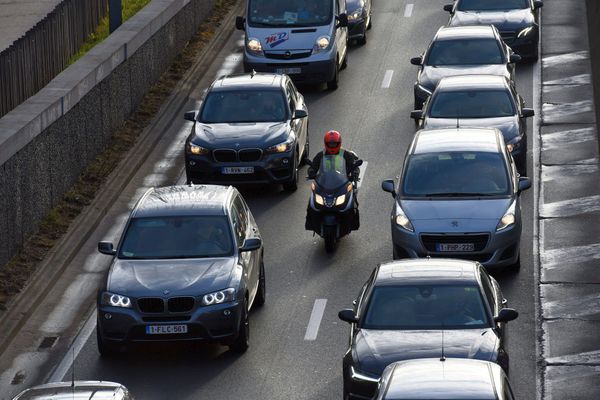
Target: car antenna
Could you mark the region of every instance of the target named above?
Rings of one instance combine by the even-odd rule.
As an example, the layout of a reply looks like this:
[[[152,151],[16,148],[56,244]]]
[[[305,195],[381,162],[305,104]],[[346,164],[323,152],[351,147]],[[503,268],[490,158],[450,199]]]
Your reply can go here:
[[[456,126],[457,130],[458,129],[460,128],[459,121],[459,117],[457,117]]]
[[[441,330],[442,338],[442,348],[441,346],[442,354],[440,360],[442,362],[444,362],[446,359],[444,349],[444,326],[442,322],[442,332]]]
[[[251,78],[252,78],[256,75],[256,71],[253,69],[252,68],[251,74]]]

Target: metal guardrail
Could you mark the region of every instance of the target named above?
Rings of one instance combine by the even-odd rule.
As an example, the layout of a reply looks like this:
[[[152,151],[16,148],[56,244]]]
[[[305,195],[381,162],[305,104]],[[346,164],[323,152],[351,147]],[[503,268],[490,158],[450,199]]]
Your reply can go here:
[[[94,32],[100,21],[108,12],[108,0],[64,0],[42,20],[9,47],[0,53],[0,118],[4,115],[41,89],[64,69],[70,57],[76,53],[89,35]]]

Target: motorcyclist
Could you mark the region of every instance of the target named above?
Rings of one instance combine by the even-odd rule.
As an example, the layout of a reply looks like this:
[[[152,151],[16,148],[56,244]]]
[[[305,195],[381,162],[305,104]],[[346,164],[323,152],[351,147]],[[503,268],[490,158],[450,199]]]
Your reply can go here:
[[[312,161],[312,166],[309,168],[308,173],[309,177],[316,176],[322,163],[323,156],[326,155],[343,157],[345,161],[346,173],[350,181],[358,181],[359,175],[359,168],[354,166],[355,162],[358,160],[358,156],[353,151],[342,148],[342,138],[340,132],[333,130],[329,130],[324,137],[324,150],[316,154]]]

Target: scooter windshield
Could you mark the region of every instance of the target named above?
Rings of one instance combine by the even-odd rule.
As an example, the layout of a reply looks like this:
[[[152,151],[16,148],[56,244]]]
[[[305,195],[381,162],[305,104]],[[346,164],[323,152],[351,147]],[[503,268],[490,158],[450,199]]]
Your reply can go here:
[[[348,178],[346,172],[345,158],[341,155],[324,155],[318,173],[315,180],[319,187],[328,192],[336,192],[341,187],[348,183]]]

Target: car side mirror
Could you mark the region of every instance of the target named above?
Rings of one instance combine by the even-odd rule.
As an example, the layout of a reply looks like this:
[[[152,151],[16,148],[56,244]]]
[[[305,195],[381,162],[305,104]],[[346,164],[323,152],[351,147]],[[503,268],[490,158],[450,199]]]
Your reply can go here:
[[[348,18],[347,14],[343,13],[340,13],[336,18],[338,22],[337,25],[337,27],[347,27],[348,25]]]
[[[422,65],[423,59],[422,55],[417,57],[414,57],[410,59],[410,63],[413,65],[418,65],[416,66]]]
[[[307,111],[302,109],[296,109],[294,112],[293,119],[298,119],[307,117],[308,115]]]
[[[520,55],[516,54],[511,54],[509,58],[509,62],[512,63],[517,63],[521,61],[522,59],[522,57]]]
[[[519,315],[517,311],[511,308],[504,308],[502,309],[501,309],[498,315],[493,318],[496,323],[500,322],[504,322],[505,323],[516,319]]]
[[[423,118],[423,111],[421,110],[412,110],[410,114],[410,118],[417,120],[419,120]]]
[[[443,6],[443,10],[451,13],[453,10],[453,4],[447,4]]]
[[[544,4],[542,0],[535,0],[533,4],[534,11],[535,10],[536,10],[543,7],[543,3]]]
[[[535,115],[535,111],[533,109],[529,108],[523,108],[522,111],[522,117],[525,118],[532,117]]]
[[[246,239],[245,239],[242,245],[239,250],[241,251],[239,252],[245,252],[257,250],[262,246],[262,242],[260,238],[248,238]]]
[[[519,177],[518,188],[520,192],[529,189],[531,186],[531,180],[527,177]]]
[[[237,30],[245,30],[245,22],[246,22],[245,18],[241,16],[237,16],[235,22],[235,26]]]
[[[196,120],[196,112],[194,111],[189,111],[184,114],[184,119],[190,121],[195,122]]]
[[[113,244],[114,243],[108,242],[103,241],[98,243],[98,251],[103,254],[114,256],[116,253],[116,249],[114,249]]]
[[[339,311],[338,316],[339,319],[346,322],[351,323],[358,323],[358,319],[355,313],[352,309],[346,309]]]
[[[383,181],[381,186],[383,191],[385,191],[391,193],[394,198],[396,197],[395,189],[394,185],[394,181],[391,179],[387,179]]]

